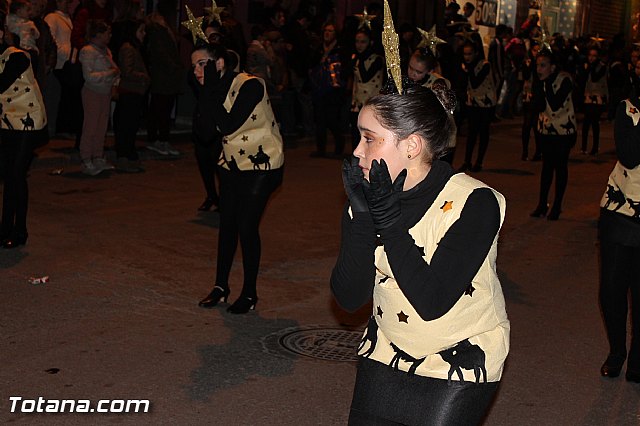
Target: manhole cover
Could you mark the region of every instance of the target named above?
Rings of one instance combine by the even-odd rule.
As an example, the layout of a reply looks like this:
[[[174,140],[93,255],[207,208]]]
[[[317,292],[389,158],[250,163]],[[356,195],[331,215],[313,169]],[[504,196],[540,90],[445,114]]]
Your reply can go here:
[[[316,326],[307,326],[305,327],[293,327],[281,330],[263,338],[263,345],[267,351],[273,353],[275,343],[279,348],[280,354],[283,349],[290,354],[295,354],[328,361],[357,361],[356,350],[362,338],[362,331]]]

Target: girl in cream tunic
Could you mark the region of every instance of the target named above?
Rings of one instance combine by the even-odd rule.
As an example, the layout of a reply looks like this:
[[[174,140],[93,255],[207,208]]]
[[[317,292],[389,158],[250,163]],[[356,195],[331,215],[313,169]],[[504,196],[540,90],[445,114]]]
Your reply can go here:
[[[360,357],[349,421],[350,425],[383,424],[477,424],[485,414],[500,381],[509,346],[509,324],[496,268],[498,233],[505,216],[505,198],[484,184],[464,174],[456,174],[449,164],[438,160],[446,151],[454,126],[450,112],[455,108],[455,95],[445,88],[434,88],[438,94],[404,80],[404,93],[398,94],[393,88],[369,100],[360,113],[358,121],[361,137],[354,159],[343,164],[343,181],[349,201],[343,213],[341,250],[331,277],[331,287],[338,302],[347,310],[356,310],[373,298],[372,314],[358,350]]]

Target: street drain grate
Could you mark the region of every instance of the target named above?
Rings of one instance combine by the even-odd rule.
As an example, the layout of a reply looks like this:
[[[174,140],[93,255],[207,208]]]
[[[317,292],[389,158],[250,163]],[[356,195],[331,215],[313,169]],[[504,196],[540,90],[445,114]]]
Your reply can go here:
[[[316,326],[306,326],[302,327],[290,327],[271,334],[262,339],[263,346],[270,354],[275,352],[282,354],[283,350],[288,354],[294,354],[327,361],[350,362],[357,360],[356,351],[362,337],[362,331],[351,330],[339,328]]]

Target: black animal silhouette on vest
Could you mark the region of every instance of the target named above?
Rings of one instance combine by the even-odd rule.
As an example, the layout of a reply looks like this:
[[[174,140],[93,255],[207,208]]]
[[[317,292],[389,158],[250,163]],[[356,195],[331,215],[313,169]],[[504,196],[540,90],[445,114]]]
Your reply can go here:
[[[546,129],[549,134],[558,134],[558,133],[557,129],[552,125],[554,124],[548,124],[550,125],[546,126]]]
[[[454,372],[457,372],[460,381],[464,382],[463,374],[461,369],[474,370],[476,383],[479,383],[480,377],[480,373],[482,372],[485,384],[487,381],[487,374],[485,366],[485,352],[477,345],[472,345],[467,338],[453,347],[439,352],[444,361],[451,365],[448,375],[449,382]]]
[[[263,150],[262,145],[259,145],[258,150],[255,156],[249,154],[248,157],[254,165],[254,170],[259,169],[261,164],[265,164],[265,170],[269,170],[271,167],[270,162],[270,158]]]
[[[483,102],[485,106],[491,106],[493,104],[491,99],[487,96],[489,95],[485,95]]]
[[[575,126],[571,120],[572,119],[568,119],[567,123],[561,124],[560,128],[561,127],[566,130],[566,133],[569,134],[575,132],[576,129]]]
[[[426,357],[421,358],[417,359],[411,356],[402,350],[392,343],[390,343],[391,347],[393,348],[396,353],[392,359],[390,365],[395,371],[399,371],[399,361],[401,360],[412,365],[407,373],[410,375],[414,375],[416,370],[419,365],[423,363]]]
[[[640,218],[640,202],[637,202],[629,198],[627,198],[627,202],[628,202],[630,206],[634,211],[633,217],[638,218]]]
[[[626,202],[626,200],[623,192],[619,190],[615,187],[611,185],[607,184],[607,189],[606,193],[607,197],[607,201],[605,204],[604,208],[608,209],[608,208],[612,203],[616,203],[617,207],[611,211],[615,211],[614,212],[620,209]]]
[[[35,124],[33,119],[31,118],[29,113],[27,111],[27,114],[25,118],[20,119],[23,124],[23,130],[34,130],[35,128]]]
[[[370,343],[370,347],[363,353],[361,355],[368,358],[373,352],[377,343],[377,336],[378,326],[376,321],[372,315],[369,320],[367,328],[366,333],[357,349],[358,354],[365,345],[368,340]]]
[[[9,130],[14,130],[14,128],[7,116],[5,113],[2,119],[3,123],[5,123],[5,124]]]

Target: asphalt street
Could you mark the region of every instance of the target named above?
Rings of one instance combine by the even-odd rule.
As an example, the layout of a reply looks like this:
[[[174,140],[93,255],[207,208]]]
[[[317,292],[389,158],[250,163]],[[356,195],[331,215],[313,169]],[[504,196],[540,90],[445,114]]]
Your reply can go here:
[[[342,311],[334,302],[327,283],[338,251],[341,209],[345,200],[338,160],[309,158],[313,143],[303,140],[287,146],[284,184],[272,198],[262,221],[262,262],[258,284],[259,300],[256,311],[234,317],[222,308],[206,310],[196,306],[214,284],[218,214],[196,212],[204,194],[188,135],[179,135],[174,144],[184,154],[169,159],[147,152],[139,141],[146,173],[137,174],[106,173],[92,179],[83,175],[71,141],[55,140],[39,151],[30,174],[29,240],[24,248],[0,251],[0,422],[23,424],[70,425],[81,424],[346,425],[354,380],[353,339],[365,325],[369,306],[352,315]],[[519,119],[495,123],[483,171],[473,175],[506,195],[507,218],[500,233],[498,267],[511,323],[511,349],[500,388],[485,425],[640,425],[640,385],[601,377],[598,371],[608,352],[598,304],[597,216],[599,202],[615,160],[611,124],[603,123],[600,156],[584,156],[574,149],[570,158],[569,183],[560,220],[555,222],[528,217],[537,204],[540,162],[520,161]],[[48,400],[150,400],[148,413],[43,413],[11,412],[12,404],[29,409],[39,397]],[[230,301],[238,295],[242,280],[242,259],[238,252],[232,272]],[[461,135],[454,165],[460,166],[465,142]],[[47,276],[49,282],[33,285],[29,279]]]

